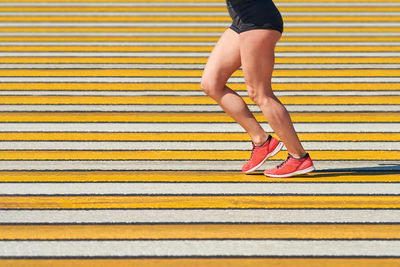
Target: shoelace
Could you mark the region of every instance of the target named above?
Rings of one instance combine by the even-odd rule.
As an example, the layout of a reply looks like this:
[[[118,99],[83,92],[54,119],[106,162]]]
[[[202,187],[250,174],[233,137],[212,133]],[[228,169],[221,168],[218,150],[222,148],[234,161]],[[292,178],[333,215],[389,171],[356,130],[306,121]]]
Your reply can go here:
[[[254,153],[254,151],[256,147],[254,144],[255,143],[252,143],[253,149],[252,147],[252,152],[250,158],[251,159]]]
[[[265,145],[270,139],[269,137],[262,145],[258,146],[256,146],[252,141],[252,148],[253,146],[252,151],[250,158],[251,159],[253,155],[255,150],[257,147],[261,147]]]
[[[289,156],[288,155],[287,159],[278,165],[277,168],[278,169],[282,167],[288,162],[291,157]]]

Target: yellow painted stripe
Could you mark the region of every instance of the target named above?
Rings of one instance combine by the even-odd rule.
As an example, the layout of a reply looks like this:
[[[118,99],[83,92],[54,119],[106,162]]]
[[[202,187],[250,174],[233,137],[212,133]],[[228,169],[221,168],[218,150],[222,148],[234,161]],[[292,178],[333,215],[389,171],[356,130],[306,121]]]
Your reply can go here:
[[[227,8],[225,6],[217,7],[205,7],[201,6],[195,7],[178,6],[174,7],[158,6],[147,6],[134,7],[130,6],[124,7],[118,7],[114,6],[104,7],[100,6],[94,7],[89,7],[85,6],[79,7],[45,7],[0,7],[0,12],[227,12]],[[367,7],[369,6],[361,7],[338,7],[333,5],[328,7],[320,6],[306,6],[302,7],[290,6],[280,6],[279,9],[282,12],[354,12],[400,12],[400,7],[387,7],[383,6]]]
[[[69,239],[79,240],[80,239],[318,239],[400,239],[400,225],[378,225],[380,224],[366,225],[359,224],[353,225],[337,225],[333,224],[315,225],[304,225],[300,224],[286,225],[277,224],[265,225],[261,224],[247,225],[207,224],[201,224],[199,225],[56,225],[0,225],[0,240],[9,239],[27,239],[46,240]]]
[[[44,52],[86,52],[90,51],[95,52],[169,52],[211,52],[213,45],[207,46],[33,46],[29,45],[27,46],[1,46],[0,51],[13,52],[39,51]],[[285,47],[279,46],[275,48],[277,52],[337,52],[341,51],[354,52],[400,52],[400,46],[283,46]]]
[[[89,196],[69,196],[67,197],[41,196],[0,197],[0,209],[105,209],[110,209],[171,208],[176,208],[180,209],[189,208],[238,208],[242,209],[251,208],[357,208],[361,209],[372,208],[380,209],[389,208],[400,208],[400,197],[396,196],[289,196],[189,196]]]
[[[104,132],[100,133],[80,132],[76,133],[50,132],[14,132],[4,133],[0,132],[0,140],[7,141],[15,140],[20,141],[45,141],[55,141],[59,140],[64,141],[95,141],[93,140],[103,141],[181,141],[250,141],[248,134],[244,133],[192,133],[189,135],[185,133],[110,133]],[[304,141],[400,141],[400,133],[316,133],[299,133],[299,138]]]
[[[199,83],[1,83],[1,90],[14,90],[18,91],[31,90],[60,90],[58,91],[71,90],[93,91],[102,90],[111,90],[116,91],[120,90],[129,91],[134,91],[153,90],[151,91],[165,90],[174,91],[179,90],[186,91],[201,90]],[[308,83],[304,84],[282,83],[273,84],[273,89],[276,91],[305,91],[323,90],[328,91],[337,90],[341,91],[352,90],[370,91],[389,90],[400,90],[400,83]],[[229,84],[230,87],[235,90],[246,90],[245,83],[240,83],[238,84]]]
[[[220,37],[208,37],[206,36],[202,37],[180,36],[164,36],[160,37],[154,36],[142,36],[144,37],[137,36],[133,37],[125,36],[64,36],[60,37],[56,36],[0,36],[0,41],[3,42],[65,42],[69,41],[78,42],[107,42],[105,41],[114,42],[193,42],[197,41],[202,42],[216,42]],[[319,36],[313,37],[307,36],[301,37],[291,36],[284,36],[281,42],[400,42],[400,36],[324,36]]]
[[[62,3],[67,2],[83,2],[80,0],[25,0],[23,1],[28,3],[31,2],[58,2]],[[341,2],[348,2],[352,3],[365,2],[376,2],[376,0],[324,0],[324,2],[332,3]],[[316,2],[321,2],[321,0],[277,0],[273,2],[280,3],[304,2],[306,3],[311,2],[309,3]],[[125,2],[132,3],[150,3],[154,2],[159,3],[159,0],[118,0],[118,2],[125,3]],[[186,3],[188,1],[186,0],[165,0],[162,2],[182,2]],[[85,2],[111,2],[108,0],[85,0]],[[201,0],[201,2],[216,2],[221,3],[221,0]],[[21,2],[18,0],[0,0],[0,2],[17,2]],[[387,0],[384,2],[393,2],[395,3],[400,2],[399,0]]]
[[[229,259],[225,258],[217,259],[201,259],[197,258],[193,259],[188,258],[182,259],[174,259],[169,259],[55,259],[13,259],[15,260],[0,259],[0,266],[27,267],[89,267],[103,267],[107,266],[120,267],[130,267],[134,266],[149,267],[165,267],[188,266],[228,267],[243,267],[266,266],[271,266],[290,267],[294,266],[303,267],[318,267],[322,266],[331,267],[361,267],[370,266],[391,267],[400,265],[400,259],[371,258],[365,259],[361,258],[347,258],[343,259],[337,258],[325,258],[321,259],[315,258],[268,258],[264,259],[238,258]]]
[[[293,177],[289,179],[285,178],[272,178],[266,177],[260,173],[260,175],[247,175],[243,174],[239,171],[240,165],[237,172],[215,172],[207,171],[203,172],[197,171],[182,171],[178,172],[174,171],[53,171],[1,171],[1,182],[251,182],[318,182],[340,182],[344,183],[349,182],[400,182],[400,173],[396,172],[370,172],[351,171],[335,172],[313,172],[306,175]]]
[[[85,6],[79,7],[45,7],[0,7],[0,12],[227,12],[226,6],[216,7],[205,7],[201,6],[197,7],[187,7],[183,6],[169,7],[161,6],[155,7],[151,6],[145,7],[147,6],[134,7],[130,6],[126,7],[118,7],[114,6],[104,7],[100,6],[94,7],[89,7]],[[354,12],[396,12],[400,11],[400,7],[387,7],[383,6],[369,7],[342,7],[330,6],[326,7],[310,6],[299,7],[291,6],[282,6],[278,8],[282,12]]]
[[[182,64],[180,63],[189,64],[205,64],[207,61],[207,57],[197,57],[195,58],[187,57],[122,57],[118,58],[112,57],[69,57],[0,57],[0,61],[3,63],[75,63],[169,63]],[[341,63],[344,64],[348,63],[359,64],[366,63],[375,64],[384,63],[388,64],[391,63],[396,64],[400,63],[400,57],[362,57],[358,58],[350,57],[283,57],[276,57],[275,60],[277,64],[322,64],[337,64]],[[386,85],[390,87],[390,84]]]
[[[72,3],[77,2],[82,2],[82,0],[29,0],[23,1],[27,3],[32,2],[51,2],[57,2],[61,3],[70,2]],[[118,2],[125,3],[139,3],[143,2],[146,3],[155,2],[159,2],[159,0],[118,0]],[[110,2],[109,0],[86,0],[84,1],[89,3],[93,2],[95,3],[100,2],[98,3]],[[186,0],[165,0],[162,2],[182,2],[186,3],[188,1]],[[219,0],[201,0],[201,2],[222,2]],[[11,1],[5,0],[0,0],[0,2],[21,2],[17,0],[9,0]],[[392,1],[398,1],[396,0],[388,0],[389,2]],[[360,1],[358,0],[348,0],[351,1]],[[373,0],[364,0],[367,2]],[[292,1],[290,0],[283,0],[283,1],[287,1]],[[299,0],[300,2],[306,0]],[[312,1],[316,1],[314,0],[309,0]],[[340,1],[344,1],[342,0],[337,0]],[[277,1],[282,1],[280,0]]]
[[[0,12],[226,12],[226,7],[223,6],[219,7],[187,7],[183,6],[169,7],[161,6],[157,7],[147,6],[134,7],[130,6],[124,7],[117,7],[113,6],[105,7],[100,6],[94,7],[83,6],[81,7],[50,7],[45,6],[41,7],[0,7]],[[381,10],[391,11],[390,10],[386,8]],[[370,8],[365,10],[372,10]],[[306,10],[304,9],[298,9],[301,10]],[[360,9],[360,11],[365,9]],[[318,8],[315,10],[319,10]]]
[[[0,100],[0,104],[86,104],[130,104],[153,105],[204,105],[217,104],[210,97],[204,96],[159,96],[155,97],[143,96],[14,96],[2,96]],[[393,105],[400,104],[400,96],[315,96],[282,96],[278,98],[284,104],[297,105],[301,104],[314,105],[341,105],[364,104],[389,104]],[[248,105],[253,103],[248,96],[243,98]]]
[[[62,112],[58,113],[52,112],[0,112],[0,122],[234,122],[234,120],[224,113],[177,113],[179,112],[157,113],[117,112]],[[384,112],[368,113],[364,112],[350,113],[342,113],[338,112],[332,113],[323,113],[312,112],[308,113],[291,113],[291,117],[294,122],[400,122],[400,117],[398,113],[388,112]],[[255,116],[258,121],[265,121],[264,116],[260,113],[256,113]]]
[[[50,69],[46,70],[30,69],[13,69],[11,70],[0,70],[0,77],[12,77],[16,76],[20,77],[31,76],[37,77],[41,76],[52,77],[71,77],[75,76],[82,77],[131,77],[135,76],[142,77],[152,77],[156,76],[161,77],[201,77],[203,70],[172,70],[162,69],[158,70],[138,69],[122,69],[116,70],[92,69],[70,70]],[[400,76],[400,70],[392,69],[357,70],[349,69],[339,70],[319,69],[309,70],[274,70],[274,76],[279,77],[345,77],[387,77]],[[239,70],[232,75],[234,77],[243,76],[243,72]]]
[[[13,151],[4,150],[0,152],[0,158],[3,160],[246,160],[251,156],[249,151],[164,151],[74,151],[60,150],[56,151],[21,150]],[[315,160],[400,160],[400,151],[309,151],[311,156]],[[281,151],[274,159],[285,159],[287,156],[287,151]]]
[[[123,16],[121,13],[121,16],[90,16],[88,13],[88,16],[61,16],[63,15],[55,16],[4,16],[0,17],[0,21],[5,21],[20,22],[24,21],[37,22],[61,21],[66,22],[87,22],[91,21],[96,22],[100,22],[104,21],[109,22],[173,22],[229,22],[232,20],[228,15],[224,16],[199,16],[195,17],[191,16]],[[400,17],[396,16],[384,16],[386,17],[377,16],[314,16],[311,12],[310,15],[298,16],[286,16],[283,18],[285,22],[360,22],[393,22],[400,21]]]
[[[222,32],[228,27],[173,27],[167,26],[165,27],[122,27],[118,28],[108,27],[41,27],[1,27],[0,32],[49,32],[111,32],[115,33],[120,32],[183,32],[191,33],[200,32]],[[286,27],[284,32],[318,32],[322,33],[331,32],[394,32],[400,32],[400,27],[385,27]]]

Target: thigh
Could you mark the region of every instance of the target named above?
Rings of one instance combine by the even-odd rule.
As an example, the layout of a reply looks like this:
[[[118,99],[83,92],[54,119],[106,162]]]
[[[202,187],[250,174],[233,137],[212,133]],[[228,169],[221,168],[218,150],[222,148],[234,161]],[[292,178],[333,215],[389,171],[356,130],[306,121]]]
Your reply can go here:
[[[202,82],[211,83],[216,84],[223,88],[230,76],[240,67],[241,63],[240,53],[239,48],[239,34],[235,32],[231,29],[227,29],[216,44],[209,57],[203,73]]]
[[[272,30],[259,29],[255,30],[247,31],[240,34],[240,49],[241,61],[245,80],[249,89],[254,90],[263,90],[265,91],[270,90],[272,73],[274,66],[274,53],[275,47],[281,36],[280,31]]]

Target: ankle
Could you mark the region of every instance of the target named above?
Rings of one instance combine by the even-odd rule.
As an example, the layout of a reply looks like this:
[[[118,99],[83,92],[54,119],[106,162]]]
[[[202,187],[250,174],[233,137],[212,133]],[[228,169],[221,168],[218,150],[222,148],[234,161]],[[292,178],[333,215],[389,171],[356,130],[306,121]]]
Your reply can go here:
[[[288,153],[295,159],[302,159],[308,154],[305,152],[303,153]]]
[[[263,146],[261,145],[265,144],[269,137],[269,135],[264,135],[266,136],[258,136],[254,138],[252,138],[252,141],[255,146]]]

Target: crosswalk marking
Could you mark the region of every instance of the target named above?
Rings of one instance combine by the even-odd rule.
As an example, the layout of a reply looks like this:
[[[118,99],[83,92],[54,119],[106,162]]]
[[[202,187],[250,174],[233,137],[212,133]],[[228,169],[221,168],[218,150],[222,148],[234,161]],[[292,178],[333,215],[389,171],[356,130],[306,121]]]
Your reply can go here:
[[[141,209],[137,210],[133,209],[94,209],[90,210],[0,210],[0,218],[1,226],[14,225],[22,226],[26,224],[28,225],[48,225],[55,224],[55,226],[64,224],[77,225],[83,225],[87,224],[98,225],[112,225],[117,224],[136,225],[181,224],[179,225],[213,224],[240,224],[244,225],[253,224],[277,224],[286,225],[301,224],[305,225],[324,224],[337,224],[335,226],[357,224],[374,225],[398,225],[400,221],[400,213],[398,209],[281,209]]]
[[[295,264],[302,267],[311,266],[313,265],[318,266],[323,265],[329,267],[345,267],[349,265],[360,267],[367,265],[367,264],[385,266],[391,266],[399,264],[400,260],[392,258],[353,258],[348,258],[297,258],[293,259],[287,258],[213,258],[200,258],[192,259],[182,258],[152,259],[127,259],[123,258],[113,259],[93,259],[89,262],[95,266],[120,266],[125,267],[132,266],[157,267],[186,266],[192,266],[196,264],[201,264],[205,266],[216,267],[249,266],[261,265],[270,266],[278,264],[285,267],[293,266]],[[34,264],[44,267],[54,267],[54,260],[48,259],[19,259],[18,263],[28,266]],[[57,259],[57,266],[67,267],[72,264],[78,267],[87,266],[89,260],[85,259]],[[8,265],[15,264],[15,260],[6,260],[0,260],[0,264]]]
[[[397,172],[387,172],[383,173],[378,171],[366,170],[364,172],[350,171],[333,171],[314,173],[307,176],[300,176],[289,179],[277,178],[270,178],[260,175],[244,176],[234,171],[226,171],[222,172],[206,170],[206,171],[187,171],[180,171],[179,178],[181,183],[185,182],[189,183],[196,182],[200,183],[223,182],[236,183],[234,182],[246,183],[282,183],[288,185],[287,183],[318,183],[322,182],[331,183],[351,182],[382,183],[396,183],[400,182],[400,178]],[[57,171],[39,171],[35,170],[19,171],[2,171],[2,182],[6,183],[25,182],[29,183],[44,182],[66,183],[71,182],[91,182],[95,183],[102,182],[119,182],[123,181],[128,182],[176,182],[176,176],[170,171],[139,171],[126,170],[118,171],[114,170],[94,171],[63,171],[57,168]],[[89,166],[88,162],[83,162],[83,165]],[[309,182],[312,177],[318,178]],[[328,164],[334,164],[329,161]],[[49,162],[44,163],[49,165]]]
[[[249,141],[248,135],[244,133],[205,133],[192,133],[189,135],[185,133],[155,133],[149,132],[144,135],[140,133],[128,132],[117,132],[113,133],[103,132],[78,132],[74,133],[62,132],[0,132],[0,139],[4,141],[90,141],[149,141],[155,142],[170,141],[177,141],[181,142],[190,141],[215,141],[222,142],[220,140],[233,142],[236,141]],[[390,140],[393,142],[400,141],[400,133],[390,133],[380,132],[370,133],[366,132],[358,133],[354,132],[348,133],[308,133],[300,132],[298,137],[305,142],[310,141],[324,141],[328,142],[332,141],[353,142],[373,141]]]
[[[342,225],[326,224],[315,224],[309,225],[295,224],[291,225],[273,224],[257,224],[253,225],[239,224],[202,224],[196,225],[184,224],[144,225],[117,225],[112,225],[26,225],[22,226],[18,225],[0,225],[0,240],[50,240],[71,239],[76,240],[83,239],[87,240],[96,239],[194,239],[239,239],[243,238],[252,239],[324,239],[328,238],[337,239],[391,239],[400,237],[400,225],[358,224]]]
[[[90,255],[97,257],[107,254],[111,257],[168,257],[183,257],[187,255],[194,257],[249,257],[298,256],[314,256],[327,257],[354,256],[362,254],[368,257],[374,256],[387,257],[397,257],[400,253],[400,241],[394,240],[345,240],[235,240],[127,240],[121,240],[119,241],[96,241],[94,244],[90,241],[0,241],[0,256],[19,257],[23,256],[32,257],[65,257],[69,255],[73,257],[84,257]],[[10,251],[6,255],[4,251]]]
[[[183,198],[179,196],[75,196],[9,196],[0,196],[0,209],[22,210],[27,209],[103,209],[184,209],[230,209],[279,208],[301,208],[305,209],[320,208],[329,208],[344,209],[348,208],[377,209],[400,209],[400,196],[362,196],[358,195],[352,196],[261,196],[254,195],[250,196],[220,196],[186,196]]]
[[[0,0],[0,266],[210,266],[321,266],[394,266],[399,264],[399,202],[400,165],[399,128],[400,0],[350,0],[275,0],[285,20],[285,32],[277,47],[273,86],[276,94],[289,110],[301,140],[315,162],[317,172],[289,179],[264,177],[261,172],[246,176],[240,173],[240,167],[250,154],[250,139],[199,87],[202,69],[213,46],[230,21],[223,1],[151,0],[84,0]],[[241,69],[229,81],[229,85],[240,93],[267,131],[271,131],[260,111],[248,97]],[[268,169],[287,157],[283,151],[263,166]]]
[[[43,196],[47,195],[51,196],[66,195],[70,196],[79,195],[140,195],[144,196],[149,195],[155,196],[162,195],[247,195],[353,195],[368,195],[375,196],[396,195],[400,196],[400,183],[364,183],[366,184],[354,183],[337,184],[327,183],[293,183],[289,189],[286,184],[280,183],[255,183],[251,184],[241,183],[180,183],[176,184],[170,183],[121,183],[66,183],[61,187],[56,183],[10,183],[2,184],[0,191],[0,195],[5,196],[32,196],[39,195]]]
[[[227,123],[220,122],[216,123],[206,122],[208,123],[185,123],[181,122],[175,123],[170,122],[166,123],[159,122],[155,123],[151,122],[147,123],[129,123],[123,122],[119,123],[81,122],[77,123],[59,122],[49,123],[38,122],[32,123],[14,122],[7,122],[5,123],[0,123],[0,133],[5,132],[73,132],[77,133],[82,132],[97,132],[120,133],[127,133],[131,132],[140,133],[163,133],[167,132],[178,133],[240,133],[244,132],[236,123]],[[315,133],[377,133],[398,133],[398,128],[400,127],[400,123],[394,122],[390,123],[368,122],[362,123],[358,122],[346,123],[335,122],[333,123],[306,123],[294,123],[295,128],[298,132]],[[270,126],[262,124],[266,131],[272,132]]]
[[[109,105],[116,104],[121,105],[125,104],[156,105],[216,105],[215,101],[211,99],[203,94],[199,94],[199,96],[159,96],[153,100],[145,96],[86,96],[41,96],[23,95],[25,96],[4,95],[0,100],[0,105],[9,104],[90,104],[98,104]],[[316,91],[311,100],[309,96],[292,96],[288,95],[284,96],[280,95],[280,101],[286,105],[373,105],[377,105],[381,104],[392,105],[396,105],[400,104],[400,95],[384,96],[359,96],[357,91],[354,96],[342,96],[338,95],[330,96],[327,94],[319,97]],[[249,97],[244,97],[245,102],[248,104],[253,104]]]

